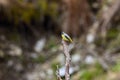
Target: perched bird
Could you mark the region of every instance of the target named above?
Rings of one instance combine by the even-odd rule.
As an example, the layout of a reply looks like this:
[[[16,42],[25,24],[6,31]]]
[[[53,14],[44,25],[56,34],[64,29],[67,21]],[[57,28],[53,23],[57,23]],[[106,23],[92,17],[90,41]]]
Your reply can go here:
[[[61,35],[63,40],[71,43],[72,41],[73,43],[73,41],[69,35],[64,32],[63,31]]]

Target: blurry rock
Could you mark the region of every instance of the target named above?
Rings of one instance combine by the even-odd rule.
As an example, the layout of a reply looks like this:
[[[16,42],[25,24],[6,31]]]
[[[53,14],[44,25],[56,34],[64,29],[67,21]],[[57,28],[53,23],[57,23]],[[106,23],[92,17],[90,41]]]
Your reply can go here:
[[[72,55],[72,63],[76,63],[80,61],[81,59],[81,58],[80,54],[76,54]]]
[[[53,75],[53,70],[52,69],[48,69],[47,72],[48,75]]]
[[[53,73],[54,73],[52,69],[50,68],[48,69],[47,70],[47,74],[49,79],[52,79],[53,77]]]
[[[58,50],[57,47],[55,47],[51,49],[51,52],[54,53]]]
[[[14,64],[13,60],[8,60],[7,65],[9,66],[7,67],[12,67]]]
[[[92,34],[88,34],[86,38],[87,43],[91,43],[94,42],[95,36]]]
[[[6,37],[4,35],[0,35],[0,40],[4,41],[5,39],[6,41]]]
[[[4,53],[1,49],[0,52],[0,57],[4,57]]]
[[[10,50],[8,52],[9,55],[14,56],[21,56],[22,54],[22,49],[19,47],[15,45],[12,44],[8,47],[10,47]]]
[[[39,40],[38,40],[35,45],[34,48],[35,51],[37,52],[41,52],[45,45],[46,40],[47,39],[43,38]]]
[[[44,79],[45,77],[46,79],[46,75],[44,71],[40,71],[42,72],[39,72],[39,77]]]
[[[38,58],[38,54],[36,53],[32,53],[31,52],[30,57],[34,59]]]
[[[97,9],[98,7],[99,9],[99,4],[96,2],[95,1],[92,5],[92,7]]]
[[[87,64],[91,64],[95,63],[95,60],[92,56],[88,55],[85,59],[85,63]]]
[[[24,71],[22,70],[24,69],[22,65],[22,64],[17,62],[14,60],[8,60],[7,64],[7,68],[8,67],[12,68],[18,72]]]
[[[44,72],[40,72],[42,73],[40,74],[36,72],[30,72],[25,75],[26,80],[40,80],[40,75],[41,75],[45,76]]]
[[[53,61],[59,62],[61,65],[64,65],[64,59],[65,61],[63,53],[59,53],[59,55],[57,55],[57,56]]]
[[[23,71],[23,67],[22,64],[18,63],[15,65],[15,70],[19,72],[22,71]]]
[[[45,71],[42,69],[41,69],[40,65],[36,65],[36,67],[32,69],[32,71],[25,74],[25,80],[47,80],[45,79],[49,76],[47,75],[46,75]]]

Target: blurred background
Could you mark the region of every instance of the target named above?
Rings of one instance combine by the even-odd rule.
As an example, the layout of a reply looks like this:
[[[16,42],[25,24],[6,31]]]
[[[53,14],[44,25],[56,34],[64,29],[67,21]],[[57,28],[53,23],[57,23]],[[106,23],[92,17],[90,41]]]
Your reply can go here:
[[[63,48],[61,42],[61,32],[65,32],[70,35],[73,39],[73,43],[69,45],[72,60],[71,61],[70,72],[71,76],[71,80],[120,80],[120,0],[0,0],[0,80],[57,80],[56,73],[56,65],[59,65],[60,76],[64,79],[65,71],[65,58],[63,52]]]

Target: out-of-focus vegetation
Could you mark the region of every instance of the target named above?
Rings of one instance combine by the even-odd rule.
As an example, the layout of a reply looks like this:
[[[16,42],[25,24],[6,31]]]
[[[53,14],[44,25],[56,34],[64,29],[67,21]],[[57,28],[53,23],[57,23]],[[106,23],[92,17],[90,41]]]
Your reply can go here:
[[[65,74],[64,72],[65,68],[64,66],[65,62],[65,58],[63,54],[63,48],[61,44],[61,38],[60,32],[64,31],[70,35],[73,39],[73,43],[70,46],[70,51],[72,60],[71,61],[70,72],[71,76],[71,80],[120,80],[120,50],[120,0],[0,0],[0,80],[57,80],[55,72],[56,72],[56,65],[59,65],[60,69],[60,74],[63,79]]]
[[[18,0],[14,0],[10,1],[8,0],[4,0],[9,2],[8,3],[8,4],[7,6],[3,4],[3,7],[1,8],[3,13],[4,13],[4,16],[7,17],[8,20],[10,21],[14,21],[14,24],[19,24],[21,21],[27,24],[30,24],[32,20],[33,20],[37,21],[42,20],[45,15],[48,15],[54,19],[56,19],[58,15],[58,10],[57,12],[58,7],[58,3],[54,1],[47,2],[49,1],[45,0],[41,0],[31,1]]]

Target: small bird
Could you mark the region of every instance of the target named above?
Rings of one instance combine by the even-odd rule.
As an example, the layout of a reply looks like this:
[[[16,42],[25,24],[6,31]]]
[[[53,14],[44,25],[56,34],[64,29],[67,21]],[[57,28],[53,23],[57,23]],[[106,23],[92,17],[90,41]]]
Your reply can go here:
[[[63,31],[61,35],[63,40],[68,42],[72,43],[73,41],[69,35],[64,32]]]

